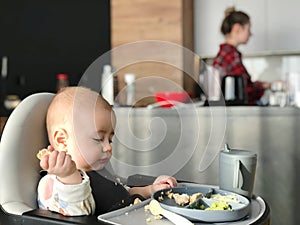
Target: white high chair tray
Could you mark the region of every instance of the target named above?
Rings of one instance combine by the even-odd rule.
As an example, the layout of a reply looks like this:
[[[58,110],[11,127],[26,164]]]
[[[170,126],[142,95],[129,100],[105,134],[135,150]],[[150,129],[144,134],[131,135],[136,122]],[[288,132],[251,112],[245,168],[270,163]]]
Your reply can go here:
[[[171,222],[164,218],[160,220],[155,219],[155,216],[152,215],[149,210],[145,210],[145,206],[149,204],[150,199],[142,202],[141,203],[124,208],[111,212],[104,214],[98,216],[98,220],[110,223],[116,225],[140,225],[142,224],[149,225],[149,221],[151,221],[150,223],[154,225],[163,225],[172,224]],[[250,207],[248,215],[239,220],[235,221],[227,222],[211,222],[211,223],[200,221],[193,221],[195,225],[215,224],[216,225],[227,224],[240,225],[244,225],[253,223],[257,221],[261,218],[264,213],[266,209],[266,205],[263,199],[257,196],[253,196],[250,202]],[[177,187],[184,187],[189,186],[196,187],[194,186],[205,187],[210,187],[217,188],[216,186],[202,185],[198,184],[182,183]]]

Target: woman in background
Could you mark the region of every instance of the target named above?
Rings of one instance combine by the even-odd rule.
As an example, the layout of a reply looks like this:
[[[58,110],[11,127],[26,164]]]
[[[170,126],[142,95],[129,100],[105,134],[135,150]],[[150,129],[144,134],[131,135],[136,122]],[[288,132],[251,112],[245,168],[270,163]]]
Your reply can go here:
[[[243,76],[245,80],[246,84],[246,91],[248,98],[248,104],[253,105],[261,98],[264,93],[266,89],[270,88],[270,83],[266,82],[252,82],[250,76],[242,62],[242,54],[238,51],[237,47],[241,44],[246,44],[252,34],[250,28],[251,27],[250,18],[247,14],[241,11],[235,11],[235,8],[231,7],[225,11],[225,17],[222,23],[221,27],[221,31],[225,38],[225,43],[220,45],[220,49],[216,57],[213,62],[213,66],[216,68],[222,68],[227,76],[228,75]]]

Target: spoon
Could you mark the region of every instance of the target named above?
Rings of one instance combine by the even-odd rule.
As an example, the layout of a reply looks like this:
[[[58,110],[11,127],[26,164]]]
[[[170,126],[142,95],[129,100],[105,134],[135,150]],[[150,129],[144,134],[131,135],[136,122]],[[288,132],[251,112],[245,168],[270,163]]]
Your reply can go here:
[[[194,224],[185,218],[179,215],[164,209],[163,209],[158,201],[153,199],[150,203],[149,206],[150,212],[154,215],[159,215],[159,214],[164,216],[165,217],[169,220],[176,225],[192,225]]]

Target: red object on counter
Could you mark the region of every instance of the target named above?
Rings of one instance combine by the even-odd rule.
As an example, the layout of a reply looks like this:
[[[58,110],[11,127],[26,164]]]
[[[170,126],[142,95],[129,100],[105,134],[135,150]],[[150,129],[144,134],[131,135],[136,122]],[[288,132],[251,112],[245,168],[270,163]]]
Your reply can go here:
[[[169,108],[175,105],[179,102],[184,103],[188,101],[190,97],[188,93],[186,92],[158,92],[154,94],[157,102],[161,104],[161,106],[165,108]]]
[[[62,74],[57,74],[57,79],[59,80],[64,79],[68,79],[68,75],[66,74],[64,74],[60,73]]]
[[[59,73],[61,74],[57,74],[56,79],[57,77],[57,82],[56,91],[58,92],[62,90],[64,88],[68,86],[69,86],[68,76],[67,74]]]

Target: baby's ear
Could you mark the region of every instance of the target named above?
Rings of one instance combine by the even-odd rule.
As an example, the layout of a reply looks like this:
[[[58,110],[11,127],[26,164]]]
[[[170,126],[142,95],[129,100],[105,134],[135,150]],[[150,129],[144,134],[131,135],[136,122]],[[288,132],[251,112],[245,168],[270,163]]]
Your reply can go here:
[[[53,146],[55,150],[64,151],[68,150],[67,149],[67,140],[69,136],[67,130],[66,130],[62,128],[58,128],[54,130],[53,135],[53,139],[54,141]]]

